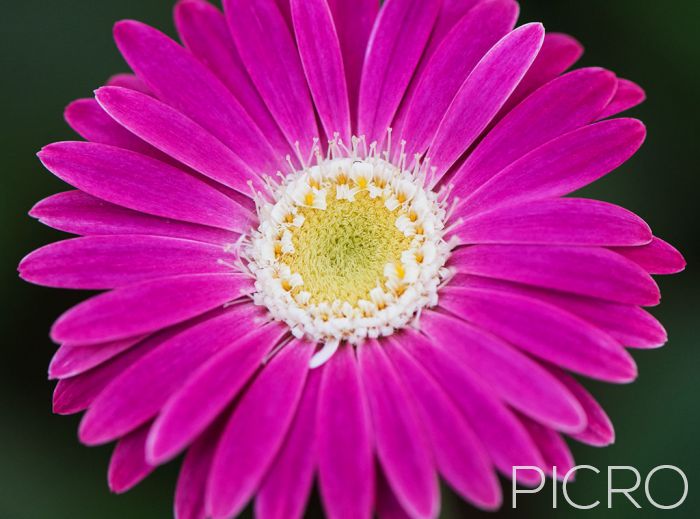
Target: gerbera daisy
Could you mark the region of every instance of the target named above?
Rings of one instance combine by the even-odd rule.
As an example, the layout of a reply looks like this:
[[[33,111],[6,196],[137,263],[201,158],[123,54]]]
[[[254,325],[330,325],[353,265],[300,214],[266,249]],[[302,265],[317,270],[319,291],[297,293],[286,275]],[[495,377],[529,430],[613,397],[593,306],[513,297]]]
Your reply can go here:
[[[641,307],[657,305],[660,293],[651,275],[677,272],[685,266],[680,253],[654,235],[641,219],[618,205],[567,196],[627,162],[644,141],[645,128],[638,120],[612,117],[644,100],[640,87],[599,67],[568,71],[583,50],[569,35],[547,34],[539,23],[515,27],[519,6],[512,0],[387,0],[380,9],[377,0],[224,0],[224,13],[202,0],[183,0],[175,8],[175,22],[183,47],[152,27],[133,21],[118,22],[114,31],[116,43],[135,75],[116,75],[91,98],[70,103],[65,119],[86,141],[51,143],[38,154],[48,170],[75,188],[37,203],[30,214],[53,228],[79,235],[32,252],[19,266],[22,278],[45,286],[105,291],[67,311],[55,324],[50,335],[60,346],[50,366],[57,414],[85,412],[78,435],[87,446],[117,441],[109,469],[109,484],[116,493],[131,488],[161,464],[185,453],[175,496],[175,515],[181,519],[234,517],[252,500],[258,518],[301,517],[315,480],[330,518],[435,517],[439,509],[439,477],[478,508],[496,509],[503,500],[496,473],[510,476],[514,464],[568,469],[574,463],[562,435],[596,446],[613,441],[613,428],[601,407],[570,373],[615,383],[633,381],[637,368],[626,348],[656,348],[667,340],[663,327]]]

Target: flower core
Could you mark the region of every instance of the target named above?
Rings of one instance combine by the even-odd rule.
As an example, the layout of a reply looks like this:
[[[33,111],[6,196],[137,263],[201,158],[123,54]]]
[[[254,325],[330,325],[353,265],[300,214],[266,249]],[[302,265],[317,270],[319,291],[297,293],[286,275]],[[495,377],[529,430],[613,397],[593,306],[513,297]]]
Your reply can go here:
[[[357,344],[365,338],[387,335],[411,322],[423,308],[436,305],[438,288],[449,272],[444,266],[451,247],[444,239],[446,212],[443,195],[425,188],[427,169],[416,159],[413,169],[406,169],[404,155],[395,163],[389,160],[390,153],[379,154],[373,146],[369,152],[359,153],[359,138],[351,151],[332,143],[326,157],[316,153],[315,165],[303,168],[284,177],[279,184],[270,182],[270,197],[257,196],[259,225],[246,242],[243,254],[256,280],[255,303],[266,307],[275,319],[286,322],[296,337],[306,337],[325,344],[333,351],[342,340]]]

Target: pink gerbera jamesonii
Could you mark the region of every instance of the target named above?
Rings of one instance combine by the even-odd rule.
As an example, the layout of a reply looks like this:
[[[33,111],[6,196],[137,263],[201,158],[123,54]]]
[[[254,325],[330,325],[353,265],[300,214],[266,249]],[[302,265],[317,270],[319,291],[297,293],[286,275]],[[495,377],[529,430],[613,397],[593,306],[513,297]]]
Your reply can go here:
[[[60,346],[50,366],[56,413],[84,412],[79,437],[87,446],[117,441],[109,469],[109,485],[116,493],[128,490],[160,465],[185,452],[175,495],[175,514],[179,519],[226,518],[239,514],[252,499],[257,517],[287,519],[302,516],[315,480],[330,518],[436,517],[439,512],[439,478],[480,509],[497,509],[503,500],[496,474],[510,475],[513,464],[566,469],[574,464],[564,436],[595,446],[612,443],[614,431],[602,408],[570,373],[619,384],[632,381],[638,372],[627,348],[654,348],[667,341],[663,327],[643,308],[659,303],[659,291],[651,275],[682,271],[684,258],[631,212],[609,203],[566,196],[616,169],[637,151],[646,135],[639,120],[613,117],[645,99],[639,86],[599,67],[568,71],[583,50],[566,34],[546,34],[540,23],[515,27],[519,6],[512,0],[387,0],[380,9],[377,0],[224,0],[224,13],[202,0],[183,0],[174,11],[181,44],[135,20],[118,22],[114,31],[117,46],[135,74],[116,75],[91,98],[70,103],[65,119],[85,141],[51,143],[38,154],[48,170],[75,188],[40,201],[30,213],[46,225],[78,236],[33,251],[19,266],[23,279],[46,286],[104,291],[69,310],[55,322],[51,336]]]

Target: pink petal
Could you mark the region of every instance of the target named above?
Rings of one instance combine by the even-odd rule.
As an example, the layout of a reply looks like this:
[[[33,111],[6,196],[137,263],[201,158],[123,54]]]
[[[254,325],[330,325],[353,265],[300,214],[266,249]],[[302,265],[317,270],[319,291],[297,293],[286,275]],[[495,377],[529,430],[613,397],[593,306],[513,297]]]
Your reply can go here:
[[[497,508],[501,502],[501,489],[490,460],[480,440],[462,414],[446,393],[432,376],[423,369],[405,350],[393,343],[381,344],[386,349],[391,359],[417,404],[416,408],[420,421],[424,426],[430,440],[437,467],[443,477],[459,494],[479,507],[492,510]]]
[[[615,205],[594,200],[569,198],[559,198],[533,201],[517,205],[507,206],[466,218],[451,231],[464,244],[545,244],[603,246],[619,245],[623,246],[648,244],[652,237],[650,227],[639,217],[625,209]]]
[[[574,71],[557,78],[538,89],[510,112],[488,133],[469,156],[462,167],[450,179],[456,185],[455,196],[465,197],[504,168],[529,152],[557,137],[593,122],[613,97],[617,82],[614,73],[598,68],[586,68]]]
[[[114,120],[158,149],[207,177],[247,195],[251,195],[251,185],[258,190],[264,189],[264,183],[237,154],[232,151],[214,136],[191,119],[154,98],[131,90],[114,87],[104,87],[96,91],[96,98],[102,107]]]
[[[318,409],[316,446],[318,450],[319,488],[325,511],[330,519],[342,519],[346,518],[367,519],[372,517],[374,498],[374,475],[373,442],[371,436],[369,411],[360,381],[359,371],[352,347],[344,344],[323,367]]]
[[[441,44],[443,40],[458,22],[474,8],[480,4],[484,0],[443,0],[440,12],[431,36],[428,47],[426,51],[426,55],[430,56],[437,46]]]
[[[111,86],[127,88],[149,95],[153,95],[153,92],[149,88],[144,81],[134,74],[128,73],[119,73],[110,77],[106,83],[107,86]]]
[[[594,247],[547,246],[527,245],[475,245],[459,249],[452,254],[450,261],[459,272],[505,280],[628,304],[650,306],[658,304],[660,299],[659,289],[653,279],[636,264],[607,249]]]
[[[208,481],[207,496],[207,510],[214,519],[231,517],[239,514],[254,494],[282,445],[295,414],[309,370],[308,364],[314,349],[313,345],[299,341],[294,341],[282,349],[260,373],[238,402],[218,444]]]
[[[636,378],[637,372],[633,359],[622,346],[608,335],[577,317],[554,306],[535,299],[502,291],[448,287],[444,289],[440,299],[441,307],[513,344],[524,351],[562,367],[593,378],[616,383],[630,382]]]
[[[59,379],[71,377],[85,372],[103,363],[138,344],[145,337],[141,336],[91,346],[73,345],[68,343],[61,346],[54,355],[49,366],[49,377],[53,379]]]
[[[109,202],[135,210],[158,216],[218,227],[244,233],[249,229],[252,216],[248,211],[220,192],[181,170],[141,154],[106,145],[83,142],[62,142],[48,145],[38,154],[45,167],[61,179],[79,189]]]
[[[148,438],[147,457],[152,464],[159,465],[173,458],[207,428],[244,387],[262,364],[265,356],[287,332],[287,328],[281,324],[273,323],[246,335],[228,345],[225,349],[212,356],[190,377],[179,388],[168,400],[161,410]]]
[[[200,366],[215,353],[234,344],[241,335],[241,323],[253,328],[262,324],[265,319],[253,305],[238,305],[221,315],[202,322],[187,329],[165,341],[118,376],[102,391],[83,418],[80,426],[79,435],[82,442],[89,445],[101,444],[111,441],[141,425],[155,416],[167,401]]]
[[[435,312],[430,311],[422,313],[420,325],[423,333],[438,346],[446,350],[463,365],[468,366],[492,387],[494,394],[515,408],[552,428],[569,432],[578,432],[585,427],[585,416],[576,399],[548,372],[538,363],[497,337],[456,318]]]
[[[344,143],[350,143],[351,133],[350,112],[345,74],[339,40],[334,25],[331,11],[326,0],[291,0],[291,7],[296,37],[302,64],[319,117],[327,136],[331,139],[337,131]]]
[[[243,64],[230,34],[226,20],[222,12],[205,0],[181,0],[176,5],[174,15],[175,24],[183,44],[225,84],[266,137],[281,160],[292,151],[289,144],[262,99]]]
[[[44,224],[56,229],[69,233],[81,235],[152,235],[186,239],[223,246],[234,243],[240,235],[223,229],[161,218],[121,207],[99,199],[80,191],[75,190],[56,194],[42,200],[33,207],[29,214]]]
[[[640,86],[628,80],[623,79],[619,79],[617,84],[618,86],[617,91],[614,97],[599,117],[599,119],[603,119],[617,115],[638,105],[646,100],[646,94]]]
[[[428,441],[420,427],[417,415],[411,405],[405,390],[381,345],[374,341],[368,341],[358,348],[360,375],[371,413],[378,458],[389,483],[402,506],[413,518],[430,518],[438,516],[440,500],[436,471]]]
[[[236,151],[245,162],[257,171],[271,173],[276,170],[280,162],[269,142],[237,100],[216,76],[184,49],[162,33],[140,22],[125,20],[117,23],[114,28],[114,37],[120,51],[131,67],[163,101],[192,119],[208,130],[230,148]]]
[[[304,159],[306,158],[318,133],[312,104],[308,88],[296,46],[285,20],[275,3],[265,0],[224,0],[224,9],[230,30],[242,60],[261,96],[289,142],[294,143],[299,140]]]
[[[626,247],[614,248],[613,250],[628,259],[636,263],[647,272],[651,274],[674,274],[683,271],[686,266],[686,262],[681,253],[672,246],[659,238],[654,237],[649,244],[638,247]]]
[[[460,88],[442,120],[430,145],[429,155],[431,159],[431,166],[435,168],[435,179],[439,179],[460,156],[466,150],[471,146],[504,104],[531,65],[541,47],[544,36],[544,30],[541,24],[527,24],[511,32],[500,40],[480,61]]]
[[[145,458],[145,443],[151,424],[147,424],[123,437],[117,442],[110,461],[108,473],[108,482],[111,491],[120,494],[129,490],[135,486],[151,473],[156,468],[148,464]]]
[[[382,140],[397,110],[427,42],[440,9],[440,0],[427,0],[419,2],[412,0],[386,0],[375,23],[367,48],[360,89],[358,114],[358,127],[360,135],[366,135],[368,142]]]
[[[545,464],[543,468],[548,475],[553,475],[552,467],[556,467],[557,475],[558,479],[562,479],[567,472],[576,465],[572,454],[565,441],[559,433],[543,425],[524,416],[521,416],[521,420],[538,447],[544,459]]]
[[[202,314],[236,299],[254,289],[252,281],[245,274],[211,274],[189,275],[160,279],[120,288],[91,298],[77,305],[65,313],[55,322],[51,332],[52,339],[57,342],[70,342],[88,344],[112,341],[158,330]]]
[[[386,477],[378,466],[376,479],[377,480],[375,511],[378,519],[412,519],[402,507],[388,482],[386,481]]]
[[[568,194],[595,181],[625,163],[639,148],[645,139],[646,131],[643,124],[633,119],[613,119],[589,125],[554,139],[530,152],[498,173],[475,191],[466,195],[462,202],[460,211],[462,215],[472,214],[507,204],[513,204],[541,198],[550,198]]]
[[[313,486],[313,478],[317,460],[316,452],[311,439],[316,437],[316,419],[321,371],[313,370],[309,374],[296,415],[284,444],[262,483],[255,502],[255,516],[260,519],[299,519],[303,517],[306,505]]]

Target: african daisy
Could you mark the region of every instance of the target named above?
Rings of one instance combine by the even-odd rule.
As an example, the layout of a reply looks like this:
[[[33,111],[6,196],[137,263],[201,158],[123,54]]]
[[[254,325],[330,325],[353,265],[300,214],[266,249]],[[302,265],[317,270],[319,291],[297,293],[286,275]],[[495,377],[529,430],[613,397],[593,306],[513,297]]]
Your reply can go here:
[[[377,0],[224,0],[224,13],[202,0],[181,0],[174,19],[184,48],[154,28],[131,20],[115,24],[116,45],[136,75],[116,75],[91,98],[74,101],[66,110],[66,120],[86,141],[51,143],[38,154],[46,168],[76,189],[41,200],[30,213],[48,226],[79,236],[31,252],[19,265],[22,278],[45,286],[104,291],[69,310],[56,321],[50,335],[60,346],[50,366],[50,377],[58,379],[53,408],[61,415],[85,411],[78,434],[87,446],[117,441],[109,469],[109,486],[118,493],[131,488],[158,466],[185,452],[175,495],[175,515],[181,519],[234,517],[252,500],[258,518],[300,518],[315,480],[328,518],[435,517],[439,511],[439,477],[478,508],[496,509],[503,500],[496,472],[509,476],[514,465],[568,468],[574,463],[562,435],[596,446],[612,443],[614,431],[602,408],[570,373],[614,383],[632,382],[637,368],[626,348],[653,348],[666,342],[665,330],[643,307],[659,303],[659,291],[651,275],[681,271],[685,261],[637,216],[614,204],[566,196],[614,170],[633,155],[646,137],[640,121],[613,117],[644,100],[641,88],[599,67],[568,71],[583,50],[566,34],[546,34],[540,23],[515,27],[519,6],[512,0],[387,0],[380,9]]]

